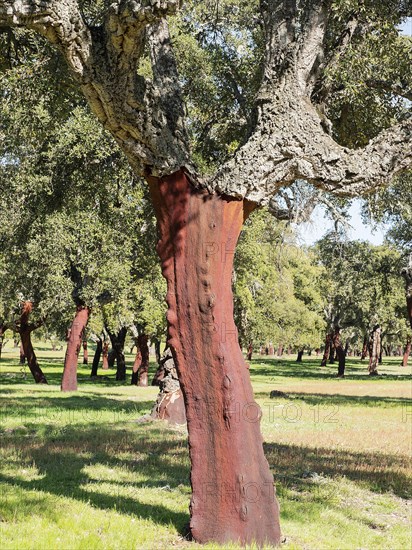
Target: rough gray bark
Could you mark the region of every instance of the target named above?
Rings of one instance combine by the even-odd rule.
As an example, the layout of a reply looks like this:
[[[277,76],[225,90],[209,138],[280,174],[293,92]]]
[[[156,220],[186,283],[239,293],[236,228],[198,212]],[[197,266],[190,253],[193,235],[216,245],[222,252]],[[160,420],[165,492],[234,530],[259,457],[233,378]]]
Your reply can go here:
[[[315,89],[322,77],[322,71],[333,63],[349,45],[360,24],[355,12],[349,17],[346,28],[331,50],[324,47],[331,16],[331,0],[315,0],[300,5],[296,0],[261,0],[261,9],[266,35],[266,55],[261,88],[257,101],[257,122],[250,138],[212,179],[201,182],[194,175],[192,184],[238,198],[244,198],[262,205],[270,205],[281,187],[290,185],[298,179],[306,180],[321,189],[334,194],[352,196],[367,193],[388,182],[399,173],[412,165],[412,120],[407,120],[384,131],[362,149],[353,150],[340,146],[331,136],[330,122],[326,119],[321,100],[315,100]],[[184,124],[184,107],[165,17],[174,13],[181,3],[177,0],[120,0],[112,3],[101,26],[89,28],[83,18],[76,0],[13,1],[0,0],[0,24],[8,26],[25,26],[41,33],[62,51],[92,109],[102,123],[112,133],[137,174],[159,176],[171,174],[182,168],[193,175],[188,142]],[[153,72],[153,81],[137,76],[136,68],[146,45],[150,48]]]
[[[1,0],[0,5],[0,25],[23,26],[37,31],[60,49],[78,82],[91,108],[105,128],[110,131],[138,174],[162,175],[172,173],[184,166],[190,167],[187,136],[184,127],[184,110],[177,79],[170,70],[174,63],[168,52],[170,48],[168,31],[165,16],[174,13],[180,2],[176,0],[147,0],[140,2],[129,0],[113,2],[107,11],[104,24],[99,27],[89,28],[83,18],[76,0],[14,1]],[[152,25],[151,38],[155,78],[153,82],[136,74],[136,68],[144,50],[148,25]]]
[[[159,382],[160,391],[151,414],[154,419],[167,420],[169,424],[186,424],[186,418],[184,401],[173,357],[170,348],[167,348],[160,361],[160,365],[164,371],[164,378]]]

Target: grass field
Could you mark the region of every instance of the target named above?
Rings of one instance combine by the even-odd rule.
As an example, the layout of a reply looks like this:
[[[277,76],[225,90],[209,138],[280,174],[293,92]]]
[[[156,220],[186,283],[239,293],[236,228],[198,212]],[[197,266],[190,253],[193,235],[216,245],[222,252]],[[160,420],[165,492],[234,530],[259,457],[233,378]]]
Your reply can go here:
[[[113,371],[93,382],[89,379],[89,370],[79,366],[79,391],[74,394],[62,394],[59,389],[63,352],[52,352],[44,346],[36,349],[50,386],[36,386],[17,363],[17,350],[6,349],[0,362],[1,398],[0,548],[5,549],[127,549],[200,548],[196,544],[185,540],[182,534],[187,523],[190,493],[187,437],[184,429],[170,429],[162,423],[135,423],[136,419],[149,411],[157,392],[155,388],[138,388],[115,383]],[[366,374],[366,365],[350,358],[345,379],[334,379],[335,367],[320,368],[318,358],[306,358],[301,366],[290,359],[256,359],[250,370],[256,397],[263,410],[262,426],[266,454],[276,480],[285,549],[375,549],[398,550],[411,548],[411,451],[412,441],[411,368],[399,368],[399,359],[386,360],[380,371],[383,375],[371,380]],[[272,389],[285,394],[269,400]],[[206,548],[221,548],[211,544]]]

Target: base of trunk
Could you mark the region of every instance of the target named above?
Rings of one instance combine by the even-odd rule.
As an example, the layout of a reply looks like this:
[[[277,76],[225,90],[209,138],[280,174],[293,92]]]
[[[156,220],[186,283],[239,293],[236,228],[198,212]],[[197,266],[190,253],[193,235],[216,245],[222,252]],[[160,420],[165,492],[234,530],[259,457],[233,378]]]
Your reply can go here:
[[[162,370],[164,374],[163,378],[160,382],[160,393],[159,393],[151,414],[152,418],[159,420],[165,420],[172,425],[179,425],[186,424],[186,416],[183,396],[177,374],[175,365],[171,351],[167,349],[160,361]]]

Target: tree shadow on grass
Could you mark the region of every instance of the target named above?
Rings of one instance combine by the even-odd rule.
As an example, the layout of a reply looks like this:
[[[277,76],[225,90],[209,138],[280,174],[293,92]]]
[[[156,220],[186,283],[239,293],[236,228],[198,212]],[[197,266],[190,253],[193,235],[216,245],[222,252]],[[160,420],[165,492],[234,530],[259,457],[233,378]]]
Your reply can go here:
[[[187,446],[185,441],[177,438],[165,439],[168,433],[165,428],[154,425],[136,425],[136,429],[127,430],[111,425],[86,427],[68,426],[58,434],[53,430],[53,425],[44,426],[47,436],[40,446],[35,436],[31,442],[21,438],[6,437],[2,445],[7,457],[7,448],[12,453],[17,450],[24,458],[25,463],[36,466],[36,478],[31,480],[23,479],[17,475],[0,474],[0,482],[29,491],[40,491],[59,497],[67,497],[91,504],[95,508],[114,511],[148,520],[163,526],[172,523],[179,533],[183,533],[188,520],[188,514],[175,511],[162,504],[148,504],[139,500],[139,489],[150,487],[162,491],[188,484],[189,470],[187,458]],[[94,466],[105,468],[109,473],[117,467],[131,474],[135,472],[140,479],[135,482],[120,481],[116,476],[100,479],[87,472]],[[110,495],[105,485],[110,483]]]
[[[409,466],[409,459],[405,457],[375,453],[355,452],[330,448],[314,448],[302,446],[270,443],[264,443],[265,454],[271,467],[275,472],[275,478],[287,487],[292,487],[303,490],[311,484],[310,476],[313,472],[331,477],[345,477],[362,485],[372,492],[381,493],[392,493],[399,497],[406,499],[412,497],[412,478],[408,476]]]
[[[299,400],[313,406],[325,404],[330,405],[368,406],[373,407],[384,405],[390,405],[394,406],[405,407],[405,415],[406,413],[406,407],[411,407],[411,400],[407,398],[399,397],[373,396],[363,396],[336,394],[321,393],[291,392],[290,391],[274,396],[273,401],[285,400],[285,403],[292,400]],[[267,399],[270,404],[270,392],[256,392],[254,397],[261,399]]]
[[[105,395],[92,392],[85,394],[64,394],[60,397],[53,397],[46,394],[33,394],[24,397],[13,396],[13,392],[7,389],[1,389],[0,394],[7,393],[7,399],[0,408],[0,417],[4,422],[9,418],[18,418],[26,427],[35,429],[41,427],[44,422],[52,422],[54,426],[62,422],[66,424],[73,422],[89,424],[94,423],[99,424],[104,413],[110,412],[109,421],[117,422],[122,414],[122,420],[135,420],[144,413],[149,412],[153,406],[153,400],[141,401],[109,398]]]
[[[250,370],[251,376],[258,377],[271,378],[274,382],[278,377],[320,380],[330,380],[336,377],[338,367],[337,363],[323,367],[320,366],[321,358],[317,359],[310,359],[300,363],[278,359],[258,359],[251,362]],[[367,363],[358,362],[348,362],[345,372],[345,379],[358,381],[365,380],[376,382],[384,380],[390,381],[405,380],[411,380],[412,378],[409,372],[397,374],[390,374],[384,373],[376,377],[369,376],[367,369]],[[387,366],[395,366],[391,363],[390,365],[383,365],[383,370]]]

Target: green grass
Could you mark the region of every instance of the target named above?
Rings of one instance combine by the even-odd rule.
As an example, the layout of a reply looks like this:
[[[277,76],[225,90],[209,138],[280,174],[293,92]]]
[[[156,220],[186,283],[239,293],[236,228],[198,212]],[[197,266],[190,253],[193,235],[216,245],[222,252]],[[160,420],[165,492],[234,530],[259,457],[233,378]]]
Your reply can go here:
[[[182,536],[189,517],[188,508],[190,494],[187,438],[184,430],[172,429],[160,423],[135,423],[136,419],[149,411],[156,394],[156,388],[137,388],[115,382],[113,370],[93,382],[89,378],[89,369],[79,366],[79,391],[74,394],[62,394],[59,389],[63,352],[52,352],[45,347],[37,351],[50,386],[36,386],[18,364],[16,350],[7,349],[0,364],[1,398],[0,545],[2,549],[103,549],[198,548]],[[291,360],[256,358],[250,370],[256,397],[263,410],[262,425],[266,455],[275,476],[281,511],[282,527],[286,549],[372,549],[399,550],[411,547],[410,518],[411,479],[410,464],[412,438],[411,369],[400,368],[398,359],[386,360],[379,378],[370,379],[365,373],[366,365],[350,359],[345,380],[335,379],[335,366],[320,368],[318,358],[306,358],[302,366]],[[271,390],[285,392],[279,397],[268,399]]]

